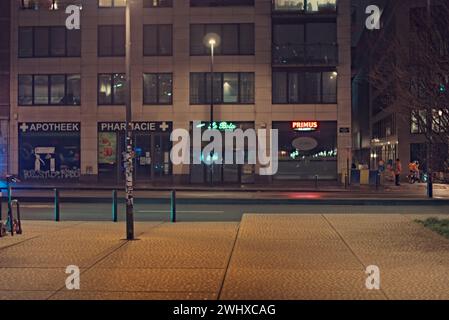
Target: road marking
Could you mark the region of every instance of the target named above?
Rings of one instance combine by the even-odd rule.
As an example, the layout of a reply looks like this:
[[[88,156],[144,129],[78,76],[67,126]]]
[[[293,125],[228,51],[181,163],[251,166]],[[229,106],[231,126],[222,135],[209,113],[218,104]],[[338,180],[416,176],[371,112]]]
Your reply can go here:
[[[178,213],[224,213],[224,211],[210,211],[192,210],[177,210]],[[139,210],[138,213],[168,213],[171,211],[167,210]]]

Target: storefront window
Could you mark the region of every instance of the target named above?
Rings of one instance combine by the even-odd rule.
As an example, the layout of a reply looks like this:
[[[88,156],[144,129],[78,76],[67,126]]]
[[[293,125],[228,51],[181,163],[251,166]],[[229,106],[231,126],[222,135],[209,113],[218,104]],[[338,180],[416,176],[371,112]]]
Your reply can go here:
[[[79,179],[80,175],[80,123],[21,123],[19,126],[19,169],[21,178],[25,180],[44,180],[48,179],[67,180]]]
[[[277,174],[274,178],[278,180],[314,180],[316,175],[321,180],[332,180],[337,179],[337,123],[330,121],[296,121],[294,122],[273,122],[273,129],[279,130],[279,169]]]

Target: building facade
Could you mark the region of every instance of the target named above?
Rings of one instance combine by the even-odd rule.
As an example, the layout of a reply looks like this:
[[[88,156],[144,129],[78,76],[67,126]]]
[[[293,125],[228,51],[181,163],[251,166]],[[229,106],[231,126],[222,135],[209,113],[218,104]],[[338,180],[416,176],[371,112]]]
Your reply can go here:
[[[353,43],[354,49],[353,82],[353,123],[354,130],[353,141],[354,157],[356,162],[369,166],[372,170],[377,170],[381,160],[386,163],[392,163],[399,158],[405,167],[409,162],[418,161],[421,165],[421,169],[427,170],[427,156],[426,151],[428,140],[423,129],[412,112],[397,107],[397,102],[393,99],[385,99],[389,92],[380,92],[370,78],[370,71],[373,65],[382,65],[383,59],[387,59],[384,48],[375,43],[391,44],[395,46],[393,54],[396,58],[408,63],[409,70],[417,70],[419,65],[413,59],[417,54],[413,48],[412,41],[417,38],[412,33],[414,29],[414,17],[418,14],[425,15],[432,10],[438,10],[438,1],[417,0],[403,1],[391,1],[379,0],[375,1],[353,0],[353,8],[359,18],[366,19],[364,12],[367,5],[374,4],[378,5],[382,10],[381,29],[372,31],[366,29],[364,21],[354,19],[358,28],[358,35]],[[447,142],[433,146],[432,151],[434,160],[433,167],[435,171],[444,171],[444,160],[436,162],[436,159],[446,159],[448,154],[448,147]],[[439,122],[433,114],[433,122]],[[408,174],[408,170],[403,170],[404,176]],[[375,39],[383,39],[382,42]],[[403,39],[400,43],[397,39]]]
[[[272,177],[259,176],[260,165],[220,165],[213,171],[215,183],[253,183],[282,180],[336,180],[347,172],[351,159],[351,69],[350,0],[275,0],[132,0],[131,5],[131,98],[136,157],[136,180],[143,183],[171,182],[180,183],[206,183],[208,168],[204,165],[173,165],[170,161],[170,133],[177,128],[192,130],[195,120],[210,126],[211,81],[213,85],[214,125],[220,130],[273,128],[279,130],[279,172]],[[9,169],[26,181],[58,180],[115,183],[123,179],[122,153],[124,149],[126,81],[125,52],[125,0],[54,1],[13,1],[11,37],[11,91]],[[81,30],[65,29],[65,7],[70,4],[81,5]],[[210,49],[204,45],[204,37],[211,32],[220,36],[220,42],[215,51],[213,81],[210,72]]]

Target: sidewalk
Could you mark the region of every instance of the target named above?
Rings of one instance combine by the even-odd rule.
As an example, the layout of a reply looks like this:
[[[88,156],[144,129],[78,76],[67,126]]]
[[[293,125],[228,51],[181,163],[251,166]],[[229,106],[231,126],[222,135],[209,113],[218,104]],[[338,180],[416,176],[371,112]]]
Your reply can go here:
[[[124,224],[66,222],[60,223],[24,221],[24,236],[0,238],[0,299],[244,299],[449,299],[449,283],[446,279],[449,268],[449,241],[414,222],[416,216],[394,215],[245,215],[241,223],[136,223],[138,242],[121,240],[124,234]],[[65,267],[76,264],[81,270],[80,282],[82,290],[68,291],[65,286]],[[368,265],[376,265],[380,268],[381,290],[368,290],[365,286],[366,277],[365,270]]]

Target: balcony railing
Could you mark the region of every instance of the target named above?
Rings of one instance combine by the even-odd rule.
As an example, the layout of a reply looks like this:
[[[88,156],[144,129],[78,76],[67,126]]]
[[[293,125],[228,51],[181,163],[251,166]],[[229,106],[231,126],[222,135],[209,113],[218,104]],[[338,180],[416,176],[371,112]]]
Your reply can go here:
[[[66,7],[70,5],[81,5],[82,0],[17,0],[20,9],[27,10],[49,10],[53,11],[60,10],[65,10]]]
[[[272,50],[272,59],[274,65],[338,65],[338,44],[296,44],[294,45],[288,44],[286,45],[273,45]]]
[[[307,14],[322,13],[335,13],[337,10],[337,0],[272,0],[272,4],[273,12],[280,13],[303,13]]]

